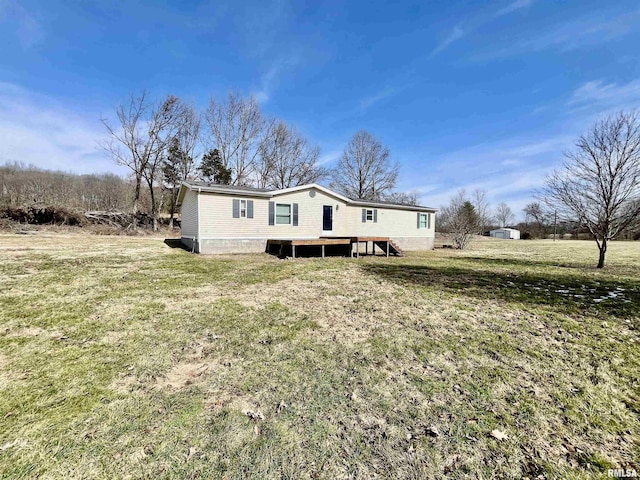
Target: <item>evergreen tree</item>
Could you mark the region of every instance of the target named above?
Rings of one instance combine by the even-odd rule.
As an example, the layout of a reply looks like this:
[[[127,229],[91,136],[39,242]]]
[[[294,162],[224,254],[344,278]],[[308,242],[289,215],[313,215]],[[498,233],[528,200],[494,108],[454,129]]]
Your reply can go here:
[[[186,152],[181,149],[179,139],[173,138],[170,143],[164,160],[161,167],[163,176],[163,184],[170,193],[170,221],[169,226],[173,228],[173,220],[176,209],[177,197],[181,182],[187,179],[182,176],[183,166],[192,164],[192,158]]]
[[[214,183],[227,185],[231,184],[232,178],[232,169],[225,167],[218,149],[213,149],[204,154],[198,169],[200,173],[201,178],[209,183]]]

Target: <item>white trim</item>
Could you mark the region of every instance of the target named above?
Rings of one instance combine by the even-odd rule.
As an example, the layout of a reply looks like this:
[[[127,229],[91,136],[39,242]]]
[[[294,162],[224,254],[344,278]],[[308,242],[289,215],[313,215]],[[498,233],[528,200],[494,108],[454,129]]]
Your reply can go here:
[[[280,237],[278,236],[258,237],[205,237],[200,240],[262,240],[266,241],[267,240],[317,240],[319,237],[310,236],[298,237],[288,235]],[[190,237],[183,237],[186,238],[192,238]]]
[[[431,207],[415,206],[411,205],[389,204],[381,203],[372,201],[372,202],[356,200],[349,200],[347,204],[366,208],[383,209],[387,209],[404,210],[418,212],[423,212],[436,213],[437,209]]]
[[[310,189],[316,189],[328,195],[339,199],[346,203],[352,202],[350,199],[327,188],[315,183],[311,184],[303,185],[273,191],[269,193],[274,196],[302,191]]]
[[[198,187],[198,191],[196,194],[196,220],[198,226],[196,229],[196,235],[193,240],[194,243],[192,251],[200,253],[200,224],[202,223],[200,220],[200,190]],[[180,221],[182,221],[182,212],[180,212]],[[180,233],[182,233],[182,228],[180,228]],[[198,245],[197,249],[195,244],[199,244]]]

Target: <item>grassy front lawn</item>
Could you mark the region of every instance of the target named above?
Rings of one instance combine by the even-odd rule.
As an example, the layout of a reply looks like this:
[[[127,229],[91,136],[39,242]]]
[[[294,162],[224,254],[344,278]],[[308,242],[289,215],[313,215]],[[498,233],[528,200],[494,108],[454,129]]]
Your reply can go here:
[[[209,257],[169,248],[160,239],[41,234],[32,237],[0,235],[0,478],[378,478],[605,478],[609,468],[634,468],[640,473],[640,243],[613,243],[604,272],[594,269],[598,249],[590,242],[482,241],[466,252],[436,251],[399,258],[279,260],[265,255]]]

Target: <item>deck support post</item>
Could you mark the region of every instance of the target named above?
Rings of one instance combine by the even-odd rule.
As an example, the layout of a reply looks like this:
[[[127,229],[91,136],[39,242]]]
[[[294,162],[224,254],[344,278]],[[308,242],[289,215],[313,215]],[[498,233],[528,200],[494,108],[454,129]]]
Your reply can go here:
[[[387,241],[386,244],[386,256],[389,257],[389,241]]]
[[[322,258],[325,258],[325,245],[323,244],[321,245],[322,253]]]
[[[292,245],[292,258],[295,259],[296,257],[296,246],[294,245]]]
[[[365,244],[365,255],[368,255],[368,243],[370,242],[366,241]]]
[[[359,247],[360,243],[358,239],[356,239],[356,258],[359,258]]]

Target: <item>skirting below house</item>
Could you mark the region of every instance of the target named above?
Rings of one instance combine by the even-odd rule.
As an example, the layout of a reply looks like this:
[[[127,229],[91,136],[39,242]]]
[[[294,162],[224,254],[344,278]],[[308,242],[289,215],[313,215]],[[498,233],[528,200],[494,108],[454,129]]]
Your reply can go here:
[[[267,242],[267,238],[236,239],[230,238],[203,239],[198,242],[192,237],[182,237],[182,242],[188,250],[198,253],[210,254],[247,253],[262,253],[266,250]],[[404,251],[421,251],[433,249],[433,237],[391,237]]]
[[[395,242],[405,251],[421,251],[432,250],[434,246],[434,237],[390,237]]]

